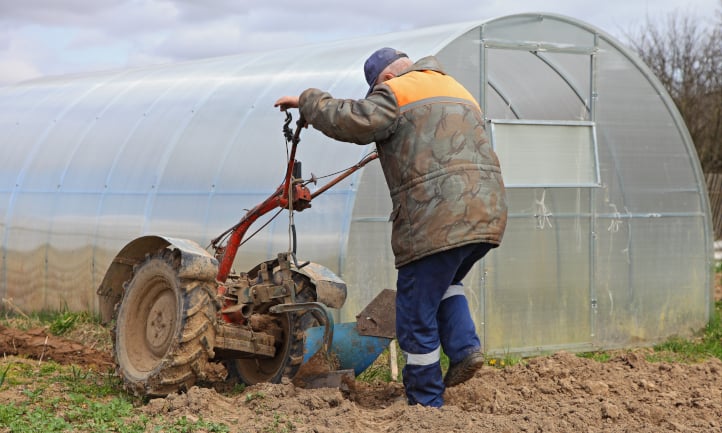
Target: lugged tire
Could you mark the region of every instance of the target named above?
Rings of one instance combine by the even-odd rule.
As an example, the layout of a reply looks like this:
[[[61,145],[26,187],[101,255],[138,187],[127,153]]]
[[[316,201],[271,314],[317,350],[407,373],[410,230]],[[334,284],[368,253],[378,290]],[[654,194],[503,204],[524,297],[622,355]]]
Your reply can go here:
[[[117,309],[114,330],[114,353],[118,373],[128,391],[140,396],[162,396],[188,389],[198,381],[204,379],[208,360],[212,358],[215,338],[215,312],[210,299],[213,288],[209,282],[182,279],[178,277],[179,255],[170,250],[165,250],[155,255],[148,256],[145,261],[135,267],[132,278],[124,286],[123,298]]]

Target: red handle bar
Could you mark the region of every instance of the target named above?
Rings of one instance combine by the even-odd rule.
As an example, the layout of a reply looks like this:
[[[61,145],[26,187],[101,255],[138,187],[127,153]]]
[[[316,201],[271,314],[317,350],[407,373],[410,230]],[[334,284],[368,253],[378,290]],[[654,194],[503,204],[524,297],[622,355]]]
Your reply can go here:
[[[297,122],[295,131],[290,138],[292,145],[284,180],[274,193],[246,213],[236,225],[211,242],[216,252],[216,257],[219,261],[219,270],[216,279],[220,282],[225,282],[230,272],[239,247],[248,229],[260,217],[277,208],[289,208],[289,202],[294,210],[301,211],[309,207],[311,200],[326,191],[370,162],[378,158],[377,152],[370,153],[358,163],[344,171],[322,186],[313,193],[298,179],[293,178],[297,145],[300,140],[300,131],[306,125],[302,116]],[[227,242],[224,246],[218,245],[219,240],[231,232]],[[291,120],[291,115],[287,111],[285,128],[287,128]]]

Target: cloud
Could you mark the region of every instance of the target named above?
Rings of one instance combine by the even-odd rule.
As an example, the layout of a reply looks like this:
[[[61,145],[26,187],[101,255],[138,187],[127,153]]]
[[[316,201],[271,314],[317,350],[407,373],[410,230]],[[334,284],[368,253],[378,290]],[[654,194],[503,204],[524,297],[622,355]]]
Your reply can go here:
[[[614,35],[622,35],[632,22],[642,23],[648,11],[657,15],[678,7],[678,0],[661,0],[654,2],[635,2],[627,0],[608,0],[602,8],[590,1],[568,0],[551,0],[541,3],[529,0],[470,2],[466,0],[416,0],[412,3],[404,2],[369,3],[353,0],[16,0],[0,0],[0,58],[13,72],[3,72],[0,84],[26,73],[46,75],[138,66],[149,64],[211,57],[253,51],[262,51],[332,40],[339,40],[454,22],[486,19],[522,12],[547,12],[570,16],[590,23]],[[688,0],[687,10],[711,15],[721,0]]]
[[[26,80],[38,77],[42,75],[33,63],[21,59],[13,58],[7,58],[3,55],[0,59],[0,86],[3,83],[12,83]]]
[[[44,44],[37,45],[37,41],[24,37],[20,37],[5,29],[0,32],[0,85],[6,84],[33,78],[43,75],[44,73],[38,66],[40,58],[47,57],[50,53]]]
[[[131,3],[127,0],[95,0],[91,1],[83,0],[25,0],[21,1],[6,1],[0,2],[0,21],[21,25],[29,23],[45,25],[56,25],[60,26],[77,25],[93,26],[94,17],[109,10],[119,9],[126,4]]]

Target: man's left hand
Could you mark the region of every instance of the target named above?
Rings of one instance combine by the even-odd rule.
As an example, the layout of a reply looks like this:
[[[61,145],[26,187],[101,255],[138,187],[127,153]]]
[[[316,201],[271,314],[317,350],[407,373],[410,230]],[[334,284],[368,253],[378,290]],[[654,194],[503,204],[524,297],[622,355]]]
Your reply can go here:
[[[299,104],[299,96],[283,96],[274,103],[274,107],[280,107],[280,111],[285,111],[291,108],[298,108]]]

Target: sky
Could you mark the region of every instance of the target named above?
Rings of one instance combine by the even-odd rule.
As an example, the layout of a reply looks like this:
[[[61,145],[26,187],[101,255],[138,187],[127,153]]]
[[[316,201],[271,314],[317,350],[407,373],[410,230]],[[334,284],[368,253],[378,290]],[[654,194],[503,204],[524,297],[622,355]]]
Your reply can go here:
[[[620,39],[643,26],[648,21],[661,24],[672,14],[688,15],[703,24],[715,20],[722,11],[722,0],[475,0],[415,0],[376,2],[341,0],[0,0],[0,87],[38,77],[126,68],[298,46],[451,23],[494,18],[517,13],[540,12],[564,15],[591,24]]]

